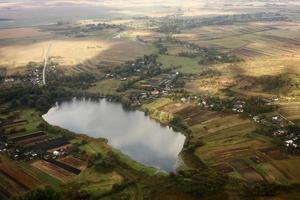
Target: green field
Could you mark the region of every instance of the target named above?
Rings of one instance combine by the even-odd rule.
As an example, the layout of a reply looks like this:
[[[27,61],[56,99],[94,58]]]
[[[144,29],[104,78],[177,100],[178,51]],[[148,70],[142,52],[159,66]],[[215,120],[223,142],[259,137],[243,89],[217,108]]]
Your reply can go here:
[[[92,93],[109,94],[115,94],[120,85],[121,85],[122,81],[114,79],[108,79],[106,80],[100,81],[95,83],[93,86],[88,89],[88,91]]]
[[[163,64],[163,67],[167,69],[177,67],[179,68],[175,70],[186,74],[193,74],[198,73],[206,69],[206,67],[198,64],[199,60],[196,58],[191,58],[175,56],[163,55],[158,58],[158,61]]]

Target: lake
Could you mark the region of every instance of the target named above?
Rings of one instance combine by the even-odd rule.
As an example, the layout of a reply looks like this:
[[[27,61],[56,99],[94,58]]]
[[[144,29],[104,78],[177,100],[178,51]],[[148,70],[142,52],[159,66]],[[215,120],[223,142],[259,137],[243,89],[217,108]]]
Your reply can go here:
[[[146,165],[152,166],[167,172],[174,171],[179,160],[178,155],[182,149],[185,141],[185,136],[178,132],[175,132],[172,128],[163,126],[159,123],[151,119],[142,112],[140,111],[128,111],[124,109],[120,103],[110,102],[104,99],[98,101],[94,101],[85,99],[81,100],[74,99],[71,101],[63,102],[51,108],[43,117],[49,124],[61,127],[77,133],[83,133],[95,138],[107,138],[110,145],[120,150],[124,153],[128,155],[133,159]]]

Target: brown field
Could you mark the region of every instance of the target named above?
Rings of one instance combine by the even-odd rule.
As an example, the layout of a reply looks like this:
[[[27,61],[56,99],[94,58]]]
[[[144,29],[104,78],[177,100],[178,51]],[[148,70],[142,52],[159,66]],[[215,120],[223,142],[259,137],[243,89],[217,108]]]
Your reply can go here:
[[[87,167],[87,162],[79,159],[72,156],[69,156],[59,159],[60,162],[64,163],[73,167],[81,170],[82,171],[86,169]]]
[[[167,189],[164,189],[164,190],[153,195],[152,199],[155,200],[187,200],[194,200],[198,199],[196,198],[191,195],[184,193],[180,191],[179,192],[177,188],[171,188]]]
[[[164,105],[158,108],[157,109],[157,110],[170,113],[173,114],[178,113],[180,110],[188,108],[189,106],[188,104],[176,103],[169,103],[171,104]]]
[[[279,149],[272,147],[268,148],[259,149],[259,151],[263,153],[267,156],[274,160],[281,160],[288,159],[288,156],[283,154]]]
[[[262,176],[259,174],[251,167],[244,161],[240,159],[235,159],[237,160],[230,161],[230,165],[234,168],[235,168],[236,171],[241,174],[241,176],[245,178],[245,180],[252,182],[262,181],[264,180]]]
[[[15,165],[13,165],[9,163],[5,162],[7,163],[1,163],[0,165],[0,169],[1,173],[8,177],[23,187],[27,189],[33,189],[41,185],[41,182],[39,181],[35,178],[29,175]]]
[[[8,196],[19,195],[26,192],[28,190],[26,189],[13,180],[12,180],[3,174],[0,173],[0,180],[1,178],[0,185],[0,193],[7,194],[4,196]]]
[[[21,140],[20,140],[14,143],[19,146],[24,146],[36,143],[37,142],[39,142],[49,139],[49,136],[45,135],[41,135],[41,136],[34,137]]]
[[[31,164],[34,167],[42,171],[59,180],[65,183],[71,180],[74,175],[74,174],[55,165],[45,161],[39,160],[41,161],[36,161]]]

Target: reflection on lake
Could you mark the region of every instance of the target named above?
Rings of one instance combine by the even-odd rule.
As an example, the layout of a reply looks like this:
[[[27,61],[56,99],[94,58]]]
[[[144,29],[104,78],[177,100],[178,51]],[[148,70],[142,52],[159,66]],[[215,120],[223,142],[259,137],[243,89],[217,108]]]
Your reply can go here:
[[[145,113],[138,111],[127,111],[123,109],[121,104],[117,103],[109,102],[103,99],[98,102],[89,100],[75,100],[67,102],[64,102],[50,109],[43,117],[50,124],[62,127],[74,132],[83,133],[95,138],[107,138],[112,146],[120,150],[134,159],[147,165],[151,165],[166,171],[171,171],[175,168],[178,158],[178,156],[184,144],[185,138],[181,133],[175,132],[170,127],[163,127],[158,123],[143,114]]]

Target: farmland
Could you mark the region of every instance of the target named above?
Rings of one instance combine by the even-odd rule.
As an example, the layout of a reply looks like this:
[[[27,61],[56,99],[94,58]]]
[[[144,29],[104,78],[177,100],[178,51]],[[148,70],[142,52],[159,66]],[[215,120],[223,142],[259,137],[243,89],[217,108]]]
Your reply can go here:
[[[11,71],[23,71],[25,66],[30,62],[34,62],[39,63],[43,62],[45,50],[50,46],[48,56],[54,61],[63,69],[70,70],[69,72],[79,72],[95,70],[97,65],[108,65],[115,66],[121,63],[146,54],[150,54],[153,49],[150,45],[140,44],[140,43],[129,38],[120,38],[114,39],[114,35],[118,34],[118,30],[106,30],[95,32],[91,35],[81,38],[76,37],[72,38],[63,36],[61,32],[52,32],[45,28],[17,28],[13,29],[2,29],[0,32],[3,44],[0,49],[1,61],[0,65],[5,66]],[[131,49],[131,51],[127,51],[127,49]],[[52,30],[53,26],[49,29]]]
[[[1,156],[1,172],[0,176],[2,177],[1,180],[1,187],[3,191],[1,191],[1,193],[8,197],[13,196],[17,194],[21,194],[31,189],[38,187],[42,185],[48,185],[57,186],[57,180],[52,178],[40,171],[37,171],[36,168],[33,168],[28,165],[23,163],[19,163],[17,164],[13,162],[9,159],[7,157]]]
[[[289,0],[269,1],[184,1],[127,1],[54,1],[43,3],[30,0],[22,3],[0,2],[0,199],[7,199],[40,188],[44,189],[49,186],[62,194],[62,198],[69,199],[73,195],[88,199],[252,199],[297,199],[299,195],[300,174],[298,169],[300,165],[299,137],[300,123],[300,47],[299,2]],[[114,149],[106,138],[91,138],[82,133],[76,134],[64,129],[50,125],[41,117],[51,108],[73,98],[94,101],[104,98],[108,101],[121,103],[124,109],[141,111],[162,125],[182,133],[186,139],[173,172],[166,173],[154,167],[146,166],[134,160],[119,149]],[[47,85],[41,84],[44,58],[49,60],[46,71]],[[143,153],[144,147],[139,147],[138,151]],[[117,127],[120,122],[111,121]]]
[[[206,164],[216,169],[233,177],[237,177],[251,182],[262,181],[267,181],[271,183],[290,184],[299,181],[298,175],[293,172],[297,171],[297,164],[292,164],[299,162],[299,156],[289,156],[282,152],[272,144],[272,140],[266,137],[259,136],[252,133],[257,126],[254,122],[242,118],[237,115],[220,114],[206,110],[196,108],[192,105],[172,101],[165,99],[156,101],[158,102],[148,105],[148,109],[153,109],[157,111],[150,111],[155,119],[162,120],[156,117],[158,112],[167,114],[167,113],[178,116],[190,127],[191,133],[189,142],[192,144],[200,140],[204,143],[194,150],[194,154]]]

